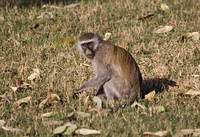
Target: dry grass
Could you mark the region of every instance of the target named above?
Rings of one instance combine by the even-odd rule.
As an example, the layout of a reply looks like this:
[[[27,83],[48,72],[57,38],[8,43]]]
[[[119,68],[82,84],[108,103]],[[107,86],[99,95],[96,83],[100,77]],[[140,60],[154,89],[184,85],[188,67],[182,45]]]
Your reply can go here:
[[[73,8],[42,8],[31,4],[28,8],[19,6],[9,7],[9,2],[0,8],[0,94],[7,97],[0,97],[0,119],[6,120],[6,126],[22,128],[25,132],[14,133],[0,129],[0,136],[21,136],[25,135],[34,136],[53,136],[52,131],[56,126],[45,126],[43,121],[60,120],[66,117],[66,115],[73,111],[81,111],[88,112],[90,108],[94,108],[95,104],[91,101],[95,92],[92,90],[79,95],[77,99],[71,99],[71,93],[83,83],[93,76],[93,71],[90,63],[81,56],[76,49],[75,45],[75,41],[81,32],[97,32],[103,37],[107,31],[112,33],[110,41],[128,50],[134,56],[138,63],[144,78],[166,78],[177,82],[178,86],[169,89],[168,91],[157,94],[153,99],[149,101],[143,99],[138,102],[147,107],[161,105],[165,107],[165,111],[151,116],[148,110],[143,110],[140,108],[126,108],[114,113],[105,113],[101,114],[95,113],[89,118],[78,118],[72,121],[80,127],[102,130],[101,136],[142,136],[144,131],[152,131],[165,130],[169,131],[167,136],[171,136],[183,128],[200,128],[200,100],[199,96],[194,96],[179,95],[178,92],[185,92],[191,89],[200,91],[200,77],[194,77],[193,74],[200,74],[200,42],[189,40],[183,42],[179,39],[186,33],[191,32],[200,32],[200,12],[199,8],[200,4],[195,0],[165,1],[159,1],[139,0],[141,1],[121,0],[118,1],[111,0],[107,1],[81,1],[79,6]],[[51,103],[41,109],[37,106],[46,98],[49,92],[56,93],[62,100],[56,103]],[[162,34],[156,34],[152,31],[160,25],[171,25],[175,28],[170,32]],[[14,92],[10,87],[17,85],[21,80],[31,84],[32,88],[24,89]],[[42,77],[31,82],[27,80],[28,76],[32,73],[32,68],[38,68],[41,72]],[[17,106],[14,102],[26,96],[32,96],[31,100],[28,104],[24,104]],[[56,115],[48,119],[41,118],[41,114],[51,111],[58,112]],[[52,12],[53,19],[37,19],[44,12]],[[167,11],[160,10],[161,3],[165,3],[171,8]],[[138,19],[151,13],[155,14],[153,16],[143,20]],[[26,134],[26,130],[31,126],[31,132]],[[57,7],[63,7],[66,5],[58,4]],[[86,67],[84,64],[90,64]]]

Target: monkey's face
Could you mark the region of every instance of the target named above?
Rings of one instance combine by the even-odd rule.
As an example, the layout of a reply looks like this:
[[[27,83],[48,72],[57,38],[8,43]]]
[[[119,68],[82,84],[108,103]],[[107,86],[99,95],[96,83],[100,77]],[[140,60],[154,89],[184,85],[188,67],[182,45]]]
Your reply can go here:
[[[88,59],[93,59],[95,55],[94,48],[94,42],[90,42],[82,44],[81,43],[81,47],[83,51],[83,52]]]

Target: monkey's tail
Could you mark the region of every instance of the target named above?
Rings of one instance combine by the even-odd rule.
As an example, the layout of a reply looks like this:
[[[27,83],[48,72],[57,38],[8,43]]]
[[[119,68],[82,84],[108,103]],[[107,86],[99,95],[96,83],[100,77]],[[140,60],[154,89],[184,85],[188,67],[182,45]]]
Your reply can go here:
[[[155,78],[151,79],[146,79],[142,81],[141,92],[141,96],[143,99],[145,95],[154,90],[156,91],[156,93],[162,92],[162,91],[170,89],[169,88],[169,86],[173,86],[172,87],[176,86],[176,82],[172,80],[168,80],[167,78]]]

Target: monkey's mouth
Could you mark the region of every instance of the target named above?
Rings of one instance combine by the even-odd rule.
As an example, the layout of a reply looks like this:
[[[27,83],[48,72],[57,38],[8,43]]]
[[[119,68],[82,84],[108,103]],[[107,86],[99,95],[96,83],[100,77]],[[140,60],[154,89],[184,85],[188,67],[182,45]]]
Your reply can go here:
[[[90,59],[93,59],[94,58],[94,54],[86,54],[86,57]]]

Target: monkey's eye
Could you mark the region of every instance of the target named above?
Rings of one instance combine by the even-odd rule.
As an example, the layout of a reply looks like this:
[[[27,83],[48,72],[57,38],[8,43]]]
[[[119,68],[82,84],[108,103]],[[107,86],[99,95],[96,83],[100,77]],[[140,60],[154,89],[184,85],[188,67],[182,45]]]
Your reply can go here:
[[[85,49],[88,47],[87,44],[81,44],[81,46],[84,50]]]
[[[93,49],[94,45],[94,43],[92,42],[88,42],[90,43],[87,43],[89,49]]]

